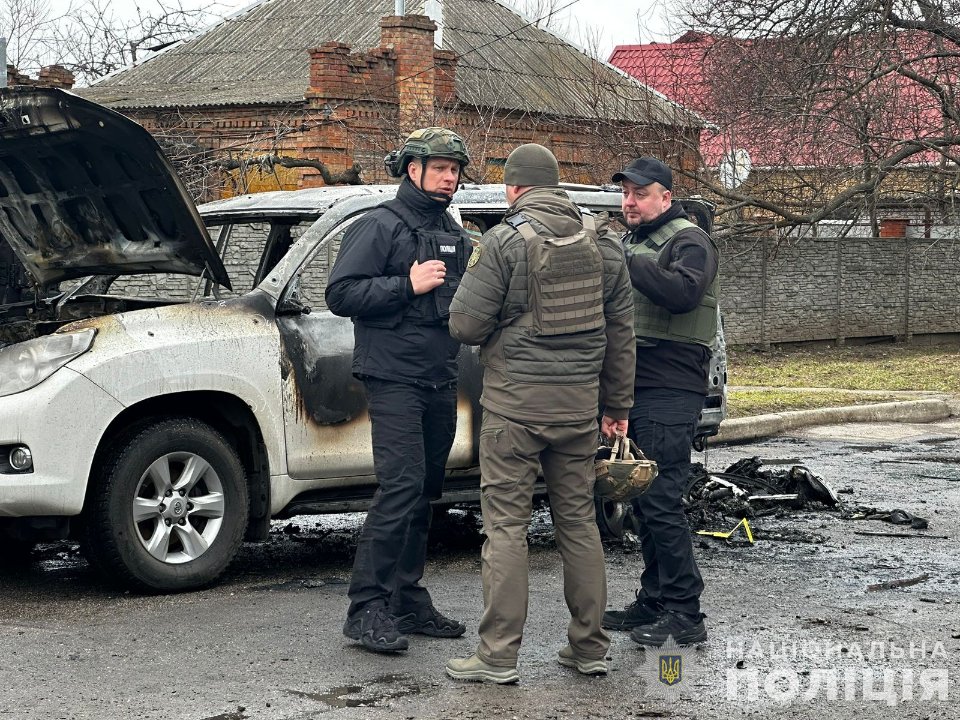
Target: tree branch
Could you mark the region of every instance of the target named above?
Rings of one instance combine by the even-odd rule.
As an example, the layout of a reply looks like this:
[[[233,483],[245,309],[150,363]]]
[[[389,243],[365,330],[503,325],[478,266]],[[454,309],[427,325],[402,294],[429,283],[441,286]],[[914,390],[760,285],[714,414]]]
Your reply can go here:
[[[319,171],[326,185],[335,185],[339,184],[358,185],[364,184],[360,177],[362,169],[359,163],[354,163],[351,168],[336,174],[331,173],[324,162],[316,160],[271,154],[267,154],[246,159],[229,158],[216,161],[216,167],[226,171],[239,170],[244,173],[256,167],[266,174],[274,173],[276,166],[287,168],[313,168]]]

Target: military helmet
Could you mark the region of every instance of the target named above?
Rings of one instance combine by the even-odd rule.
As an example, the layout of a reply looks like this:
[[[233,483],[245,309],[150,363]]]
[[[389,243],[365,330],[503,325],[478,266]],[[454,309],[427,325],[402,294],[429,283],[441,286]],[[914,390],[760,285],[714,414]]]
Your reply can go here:
[[[632,440],[618,435],[612,448],[605,446],[600,447],[595,458],[595,494],[616,502],[627,502],[645,493],[659,473],[656,461],[647,459]]]
[[[387,155],[384,161],[388,173],[393,177],[400,177],[406,173],[409,162],[417,157],[425,161],[428,157],[438,157],[454,159],[460,163],[461,168],[469,164],[470,160],[464,141],[459,135],[448,129],[437,127],[429,127],[417,130],[410,134],[399,151],[394,151]]]

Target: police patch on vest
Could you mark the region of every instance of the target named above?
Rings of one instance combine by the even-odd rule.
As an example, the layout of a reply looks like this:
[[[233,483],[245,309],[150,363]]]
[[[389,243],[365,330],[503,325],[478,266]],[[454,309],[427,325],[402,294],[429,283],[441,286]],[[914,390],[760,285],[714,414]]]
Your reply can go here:
[[[481,255],[482,249],[480,245],[476,245],[473,250],[469,259],[467,263],[467,269],[471,268],[479,262]]]

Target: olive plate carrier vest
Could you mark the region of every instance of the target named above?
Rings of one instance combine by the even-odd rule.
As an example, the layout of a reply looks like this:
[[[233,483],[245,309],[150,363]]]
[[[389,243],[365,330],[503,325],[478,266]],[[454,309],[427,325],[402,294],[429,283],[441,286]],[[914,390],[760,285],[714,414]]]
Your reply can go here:
[[[718,317],[717,308],[719,292],[719,279],[715,276],[697,307],[688,313],[675,314],[656,304],[635,288],[633,292],[635,307],[634,324],[638,345],[644,345],[642,337],[697,344],[712,348],[716,341]],[[684,218],[675,218],[653,232],[642,242],[624,244],[627,255],[644,255],[652,257],[660,264],[660,257],[668,241],[681,231],[690,228],[696,228],[717,248],[711,237],[695,224]]]
[[[591,215],[583,215],[583,229],[570,237],[558,238],[539,234],[520,212],[506,221],[521,234],[526,242],[529,278],[528,287],[530,312],[518,317],[518,324],[531,326],[534,336],[554,336],[590,331],[604,326],[603,271],[603,260],[596,246],[597,236],[596,223]]]

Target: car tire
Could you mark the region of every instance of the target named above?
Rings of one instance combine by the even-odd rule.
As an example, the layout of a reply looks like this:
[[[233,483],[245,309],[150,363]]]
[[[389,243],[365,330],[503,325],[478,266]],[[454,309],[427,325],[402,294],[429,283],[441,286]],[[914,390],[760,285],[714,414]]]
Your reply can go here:
[[[633,511],[629,503],[617,502],[595,495],[596,521],[600,532],[601,538],[609,540],[622,540],[626,530],[633,530]]]
[[[92,565],[108,579],[135,590],[172,592],[194,589],[210,584],[227,568],[241,544],[248,520],[249,497],[245,472],[235,450],[221,433],[197,419],[168,419],[130,431],[115,444],[97,473],[83,517],[82,546]]]

